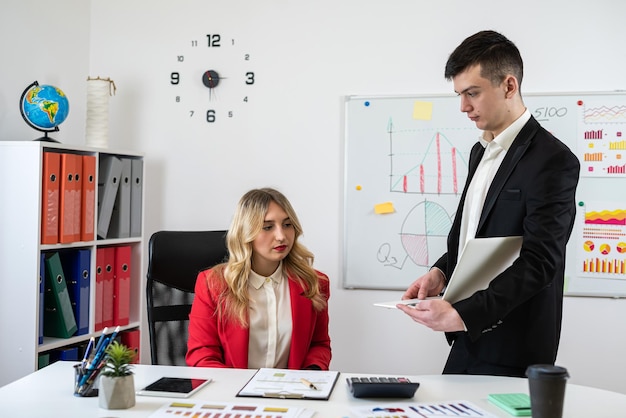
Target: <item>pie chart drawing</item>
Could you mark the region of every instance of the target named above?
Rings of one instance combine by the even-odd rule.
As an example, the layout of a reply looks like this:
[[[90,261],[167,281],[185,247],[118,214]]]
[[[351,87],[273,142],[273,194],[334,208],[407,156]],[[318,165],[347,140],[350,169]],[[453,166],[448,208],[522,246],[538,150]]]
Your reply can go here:
[[[442,206],[432,201],[423,201],[412,208],[407,215],[403,222],[400,235],[403,248],[407,255],[416,265],[429,267],[431,262],[430,257],[431,251],[437,258],[442,254],[441,251],[446,248],[447,236],[452,224],[452,218]]]

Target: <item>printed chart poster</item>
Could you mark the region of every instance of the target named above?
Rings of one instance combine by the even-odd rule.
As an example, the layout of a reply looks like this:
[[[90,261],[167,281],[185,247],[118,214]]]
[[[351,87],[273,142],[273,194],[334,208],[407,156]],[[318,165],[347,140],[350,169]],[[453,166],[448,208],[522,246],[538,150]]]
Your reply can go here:
[[[626,105],[608,104],[599,99],[578,100],[579,118],[579,145],[581,165],[581,176],[588,177],[626,177]]]
[[[581,228],[582,238],[577,252],[581,276],[626,280],[626,204],[620,205],[608,203],[593,202],[584,204],[583,216],[578,217],[582,223]]]

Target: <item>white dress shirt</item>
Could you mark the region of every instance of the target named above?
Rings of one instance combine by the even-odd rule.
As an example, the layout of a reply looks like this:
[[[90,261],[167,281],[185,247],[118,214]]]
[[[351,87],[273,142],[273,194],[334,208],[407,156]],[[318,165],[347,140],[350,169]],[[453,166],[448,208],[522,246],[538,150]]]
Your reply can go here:
[[[275,272],[270,277],[264,277],[252,271],[249,280],[248,288],[250,297],[249,318],[250,323],[249,334],[248,359],[248,368],[287,368],[292,332],[292,321],[290,297],[288,278],[283,276],[282,261]]]
[[[512,143],[531,116],[527,108],[523,114],[496,137],[489,142],[481,137],[478,139],[485,149],[483,156],[472,179],[467,192],[461,222],[458,257],[459,259],[467,242],[475,237],[487,192],[504,158]]]

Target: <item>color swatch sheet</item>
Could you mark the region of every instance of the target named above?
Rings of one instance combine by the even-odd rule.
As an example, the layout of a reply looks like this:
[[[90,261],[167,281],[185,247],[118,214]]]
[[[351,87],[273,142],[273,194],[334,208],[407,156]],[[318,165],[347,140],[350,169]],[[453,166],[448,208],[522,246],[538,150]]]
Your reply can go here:
[[[314,410],[304,408],[278,405],[261,405],[238,403],[238,404],[207,401],[197,402],[179,402],[175,401],[165,405],[151,415],[150,418],[168,418],[183,417],[206,418],[312,418],[316,414]]]
[[[434,402],[422,403],[382,403],[374,405],[351,408],[352,418],[419,418],[442,417],[469,417],[496,418],[496,416],[487,412],[468,401],[459,401]]]

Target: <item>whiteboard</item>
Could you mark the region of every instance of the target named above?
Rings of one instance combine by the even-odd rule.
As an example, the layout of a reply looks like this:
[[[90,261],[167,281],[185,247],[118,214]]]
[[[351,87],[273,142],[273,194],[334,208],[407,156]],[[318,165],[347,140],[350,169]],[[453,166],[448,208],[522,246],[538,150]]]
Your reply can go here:
[[[343,288],[404,290],[415,279],[425,273],[446,249],[446,240],[467,175],[469,152],[481,133],[460,109],[460,99],[455,95],[408,95],[404,96],[345,96],[344,249]],[[626,92],[525,93],[524,103],[543,126],[571,148],[581,162],[581,175],[577,192],[577,214],[575,227],[567,247],[566,266],[566,296],[626,297]]]

